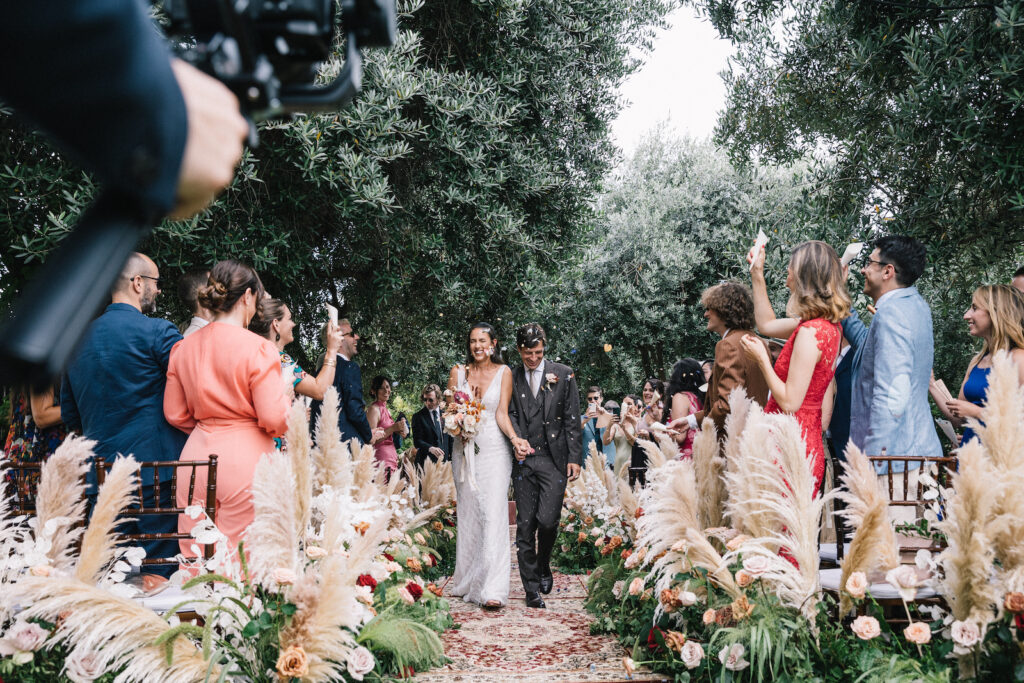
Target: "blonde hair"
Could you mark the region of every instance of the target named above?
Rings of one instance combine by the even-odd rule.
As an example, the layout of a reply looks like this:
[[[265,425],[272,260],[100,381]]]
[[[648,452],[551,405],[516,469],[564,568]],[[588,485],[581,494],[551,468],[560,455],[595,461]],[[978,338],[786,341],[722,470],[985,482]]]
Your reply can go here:
[[[840,261],[834,249],[826,243],[819,241],[807,241],[797,246],[792,253],[789,266],[793,273],[795,284],[786,308],[787,315],[805,320],[821,318],[837,323],[846,318],[851,311],[851,299],[848,293]]]
[[[1002,350],[1008,351],[1015,348],[1024,348],[1024,295],[1010,285],[998,284],[996,285],[983,285],[977,288],[972,295],[972,303],[985,311],[989,316],[991,323],[990,341],[984,340],[980,352],[972,359],[972,365],[976,365],[985,355]]]

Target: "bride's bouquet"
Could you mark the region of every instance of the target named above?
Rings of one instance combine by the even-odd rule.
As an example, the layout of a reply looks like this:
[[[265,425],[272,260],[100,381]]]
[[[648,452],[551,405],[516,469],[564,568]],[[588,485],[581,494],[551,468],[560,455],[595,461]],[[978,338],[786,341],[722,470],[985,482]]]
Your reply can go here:
[[[488,416],[483,402],[473,397],[467,392],[459,390],[446,390],[444,394],[445,399],[443,417],[444,431],[450,435],[461,439],[463,444],[464,465],[460,470],[459,481],[466,481],[468,469],[468,477],[471,487],[475,488],[474,464],[476,451],[475,439]]]

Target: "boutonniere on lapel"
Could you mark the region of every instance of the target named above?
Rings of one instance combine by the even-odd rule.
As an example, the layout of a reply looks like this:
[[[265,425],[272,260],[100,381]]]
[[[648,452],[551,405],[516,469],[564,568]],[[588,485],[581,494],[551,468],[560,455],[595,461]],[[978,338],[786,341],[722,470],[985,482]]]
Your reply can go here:
[[[545,374],[545,381],[544,390],[550,390],[552,386],[558,383],[559,379],[555,373],[549,373],[551,372]]]

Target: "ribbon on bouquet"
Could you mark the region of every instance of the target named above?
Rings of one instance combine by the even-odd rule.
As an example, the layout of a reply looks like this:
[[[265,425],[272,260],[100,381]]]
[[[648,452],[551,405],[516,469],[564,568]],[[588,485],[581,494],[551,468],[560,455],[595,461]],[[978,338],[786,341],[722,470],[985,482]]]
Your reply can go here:
[[[477,491],[477,486],[475,480],[475,468],[476,450],[475,437],[471,437],[467,440],[463,441],[463,447],[462,451],[463,461],[459,469],[459,481],[464,484],[467,480],[467,469],[468,471],[468,482],[472,490]]]

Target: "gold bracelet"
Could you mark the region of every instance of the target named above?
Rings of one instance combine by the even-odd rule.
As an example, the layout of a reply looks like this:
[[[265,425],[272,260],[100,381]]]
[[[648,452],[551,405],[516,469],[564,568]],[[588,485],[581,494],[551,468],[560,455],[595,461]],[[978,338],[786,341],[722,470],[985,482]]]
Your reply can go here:
[[[336,367],[336,360],[330,360],[324,362],[324,366],[327,367]]]

